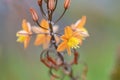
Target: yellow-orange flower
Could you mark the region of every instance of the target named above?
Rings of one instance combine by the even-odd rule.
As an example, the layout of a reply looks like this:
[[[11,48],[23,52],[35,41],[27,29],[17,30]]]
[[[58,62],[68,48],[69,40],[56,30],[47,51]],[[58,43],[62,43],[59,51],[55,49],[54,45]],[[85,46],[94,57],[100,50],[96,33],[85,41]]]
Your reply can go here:
[[[65,50],[65,48],[70,56],[71,53],[71,48],[78,48],[79,46],[77,45],[81,44],[81,39],[82,41],[81,37],[82,38],[80,35],[79,36],[77,32],[72,32],[74,31],[70,28],[72,27],[66,26],[68,27],[65,27],[64,35],[60,37],[62,38],[61,39],[64,41],[62,42],[61,43],[58,47],[57,50],[58,51],[60,52]]]
[[[48,24],[48,21],[46,21],[45,19],[42,20],[40,24],[43,28],[40,28],[40,27],[38,28],[38,27],[33,27],[33,30],[34,32],[38,33],[37,37],[36,38],[34,43],[37,47],[38,45],[43,45],[43,47],[44,49],[48,48],[48,45],[49,45],[51,39],[50,32],[49,32],[49,24]],[[53,27],[53,31],[56,30],[57,27],[55,26],[55,27]],[[57,36],[55,36],[57,42],[58,41],[58,37]],[[46,28],[46,29],[43,29],[43,28]],[[39,33],[41,33],[39,34]],[[46,29],[47,29],[47,30]]]
[[[78,20],[76,23],[71,26],[72,30],[75,31],[79,32],[80,35],[84,38],[89,36],[88,32],[84,27],[84,26],[86,22],[86,16],[82,16],[82,19]]]
[[[24,43],[24,48],[27,48],[28,45],[30,40],[30,35],[32,34],[31,30],[31,26],[29,22],[28,22],[24,19],[23,18],[22,25],[23,30],[18,31],[16,34],[17,38],[18,36],[17,42]]]

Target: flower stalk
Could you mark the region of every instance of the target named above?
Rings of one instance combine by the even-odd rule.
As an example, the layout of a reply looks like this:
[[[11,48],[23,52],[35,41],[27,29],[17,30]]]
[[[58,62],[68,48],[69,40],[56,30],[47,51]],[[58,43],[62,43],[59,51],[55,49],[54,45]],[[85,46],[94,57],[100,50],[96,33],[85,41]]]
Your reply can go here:
[[[30,8],[30,12],[33,20],[37,25],[38,26],[31,26],[30,23],[25,20],[23,20],[22,25],[23,30],[17,32],[18,42],[24,43],[24,47],[26,48],[30,42],[31,36],[36,36],[35,42],[34,43],[36,46],[41,45],[43,46],[43,50],[40,55],[40,60],[45,66],[49,68],[49,73],[51,76],[51,80],[58,78],[62,80],[65,78],[53,73],[53,70],[55,70],[57,71],[61,69],[62,73],[60,74],[66,74],[63,76],[68,76],[72,79],[70,80],[77,80],[78,77],[74,76],[72,66],[80,63],[79,60],[79,54],[76,49],[80,47],[78,46],[81,46],[83,39],[84,39],[89,36],[88,32],[87,31],[84,27],[86,20],[86,16],[82,16],[82,19],[79,20],[74,24],[64,27],[64,34],[56,32],[58,31],[59,26],[56,25],[57,22],[60,21],[68,9],[70,5],[70,0],[65,0],[64,3],[64,8],[63,13],[59,16],[57,20],[54,21],[53,19],[54,19],[53,13],[54,13],[57,7],[58,1],[59,0],[38,0],[38,5],[40,9],[42,15],[44,19],[41,20],[41,22],[39,22],[39,18],[37,12],[32,8]],[[73,52],[73,57],[72,61],[66,61],[65,56],[63,56],[67,53],[70,57],[71,56]],[[87,72],[87,67],[85,67],[83,73],[83,77],[81,77],[85,80],[85,79]],[[43,8],[43,5],[46,5],[46,9]],[[53,55],[50,54],[53,53]]]

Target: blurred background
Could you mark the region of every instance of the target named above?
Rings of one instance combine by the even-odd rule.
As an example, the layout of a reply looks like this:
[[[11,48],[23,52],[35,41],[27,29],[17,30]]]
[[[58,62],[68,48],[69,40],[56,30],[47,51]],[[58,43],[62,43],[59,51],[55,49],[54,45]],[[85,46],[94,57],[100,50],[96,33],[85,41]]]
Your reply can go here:
[[[62,19],[58,24],[58,25],[63,26],[69,25],[76,22],[77,20],[81,18],[81,16],[86,15],[87,17],[87,22],[85,26],[87,29],[90,35],[90,37],[85,40],[79,50],[80,56],[80,60],[84,61],[88,64],[89,70],[87,76],[87,80],[120,80],[120,61],[119,63],[120,57],[120,51],[119,53],[120,45],[120,5],[119,7],[120,0],[71,0],[71,4],[70,8]],[[41,51],[40,47],[33,46],[33,44],[34,36],[28,48],[24,49],[22,44],[16,42],[17,37],[16,36],[16,32],[21,29],[21,25],[22,19],[26,19],[33,25],[35,25],[32,20],[29,12],[29,8],[32,7],[36,9],[39,14],[40,14],[39,8],[37,4],[37,0],[0,0],[0,80],[49,80],[48,70],[39,60],[39,56]],[[63,9],[63,1],[65,0],[61,0],[60,2],[59,0],[59,6],[56,11],[55,15],[55,19],[60,15]],[[79,64],[76,70],[79,70]]]

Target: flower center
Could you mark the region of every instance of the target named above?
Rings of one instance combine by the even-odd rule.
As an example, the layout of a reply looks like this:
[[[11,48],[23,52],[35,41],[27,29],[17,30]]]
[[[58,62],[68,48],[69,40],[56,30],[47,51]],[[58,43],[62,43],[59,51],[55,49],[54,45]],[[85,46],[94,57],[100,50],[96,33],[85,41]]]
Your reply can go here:
[[[18,37],[17,42],[22,42],[20,43],[25,42],[23,41],[27,38],[24,36],[19,36],[19,39]]]
[[[73,37],[71,37],[68,41],[68,43],[67,43],[69,47],[74,48],[78,48],[79,46],[78,47],[79,41],[77,38]]]

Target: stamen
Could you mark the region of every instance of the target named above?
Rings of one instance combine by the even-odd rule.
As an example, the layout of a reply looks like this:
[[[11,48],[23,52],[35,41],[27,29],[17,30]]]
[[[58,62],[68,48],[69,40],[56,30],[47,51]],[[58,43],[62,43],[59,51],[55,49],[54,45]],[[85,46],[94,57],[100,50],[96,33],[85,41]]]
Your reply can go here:
[[[20,43],[24,42],[24,41],[26,37],[24,36],[19,36],[19,39],[18,37],[17,42],[21,42]]]
[[[79,46],[78,47],[79,41],[77,38],[73,37],[71,37],[68,42],[68,46],[70,46],[72,48],[78,48]]]

